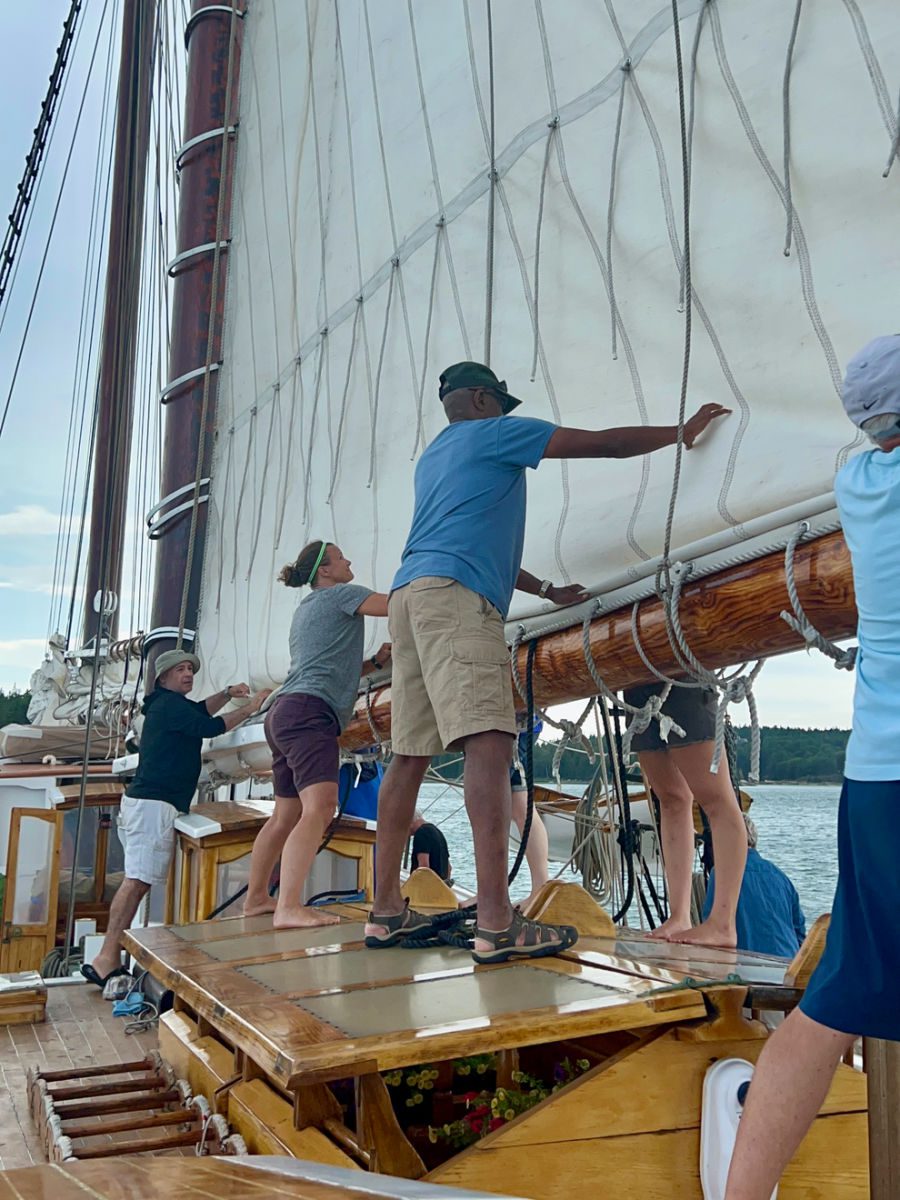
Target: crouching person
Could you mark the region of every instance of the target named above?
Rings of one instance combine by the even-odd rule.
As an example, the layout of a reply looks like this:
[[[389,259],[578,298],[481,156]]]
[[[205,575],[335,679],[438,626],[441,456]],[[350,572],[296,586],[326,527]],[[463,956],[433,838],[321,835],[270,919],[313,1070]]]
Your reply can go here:
[[[232,698],[250,696],[250,688],[244,683],[232,685],[200,702],[188,699],[200,661],[196,655],[182,650],[169,650],[158,657],[156,687],[143,700],[144,721],[136,775],[121,801],[117,831],[124,850],[125,878],[113,898],[106,935],[99,955],[81,970],[85,978],[102,988],[109,978],[125,972],[121,964],[121,935],[130,927],[139,906],[152,885],[166,882],[175,846],[174,822],[179,813],[188,813],[201,771],[201,748],[203,740],[227,732],[259,709],[269,693],[261,690],[244,705],[223,717],[214,715]]]

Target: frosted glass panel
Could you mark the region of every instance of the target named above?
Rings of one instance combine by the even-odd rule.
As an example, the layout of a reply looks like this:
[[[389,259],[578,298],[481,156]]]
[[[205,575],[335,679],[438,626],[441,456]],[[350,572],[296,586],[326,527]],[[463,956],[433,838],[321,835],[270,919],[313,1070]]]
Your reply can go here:
[[[17,867],[15,879],[9,882],[14,889],[12,920],[14,925],[37,925],[46,924],[49,918],[51,871],[54,834],[54,826],[47,821],[32,817],[23,816],[21,820]]]

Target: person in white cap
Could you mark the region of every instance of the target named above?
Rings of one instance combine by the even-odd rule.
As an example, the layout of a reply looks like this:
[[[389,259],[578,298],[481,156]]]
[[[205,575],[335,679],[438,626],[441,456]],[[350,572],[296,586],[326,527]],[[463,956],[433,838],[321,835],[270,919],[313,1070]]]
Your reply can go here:
[[[838,1065],[858,1037],[900,1041],[900,1012],[894,985],[900,968],[900,923],[897,919],[900,791],[900,334],[876,339],[857,354],[848,365],[842,397],[847,414],[875,445],[849,461],[835,477],[835,495],[852,563],[859,622],[857,670],[852,731],[847,750],[838,822],[839,877],[824,953],[800,1004],[772,1037],[760,1057],[740,1125],[726,1190],[726,1200],[767,1200],[821,1107]]]
[[[202,740],[227,732],[259,709],[269,692],[260,691],[239,708],[223,716],[215,715],[229,700],[251,696],[247,683],[234,684],[200,702],[188,699],[201,660],[189,651],[174,649],[160,655],[156,663],[156,686],[143,700],[144,719],[136,774],[121,801],[117,831],[124,850],[125,877],[113,899],[103,946],[93,963],[82,966],[83,977],[102,988],[110,978],[125,972],[121,964],[121,934],[130,927],[141,902],[153,884],[165,883],[175,849],[174,821],[179,814],[189,811],[201,769]]]

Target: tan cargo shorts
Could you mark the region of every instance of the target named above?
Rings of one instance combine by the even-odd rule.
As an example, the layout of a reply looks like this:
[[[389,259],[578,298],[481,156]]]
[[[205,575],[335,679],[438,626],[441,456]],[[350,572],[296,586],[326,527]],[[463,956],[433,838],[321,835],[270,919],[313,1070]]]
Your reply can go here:
[[[489,601],[449,577],[421,577],[390,595],[389,623],[392,646],[392,748],[396,754],[432,756],[452,748],[469,735],[494,730],[516,736],[515,707],[502,617]]]

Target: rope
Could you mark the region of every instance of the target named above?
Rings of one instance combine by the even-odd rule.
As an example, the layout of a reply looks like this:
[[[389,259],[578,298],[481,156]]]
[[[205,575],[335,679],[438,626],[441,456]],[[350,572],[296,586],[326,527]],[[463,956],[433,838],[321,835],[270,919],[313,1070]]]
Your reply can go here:
[[[585,617],[582,626],[582,646],[586,664],[599,694],[616,707],[631,715],[632,719],[627,728],[623,740],[624,755],[629,755],[633,738],[647,730],[654,720],[658,721],[661,740],[667,743],[670,732],[674,732],[681,737],[685,737],[685,731],[669,716],[661,711],[671,692],[672,684],[667,682],[661,693],[650,696],[643,706],[637,707],[616,696],[609,688],[600,674],[594,658],[590,642],[591,620],[601,605],[596,601]]]
[[[612,358],[616,360],[618,356],[617,337],[617,327],[619,315],[614,283],[612,242],[613,234],[613,223],[618,157],[623,116],[626,86],[631,70],[631,62],[629,58],[621,67],[622,76],[614,135],[610,169],[610,178],[607,211],[606,257],[608,276],[608,286],[610,309]]]
[[[383,757],[385,743],[375,722],[371,704],[371,694],[373,686],[373,680],[370,676],[367,680],[365,696],[366,714],[367,722],[373,736],[374,743],[378,748],[378,758]]]
[[[687,688],[698,688],[702,685],[696,680],[688,681],[673,679],[654,666],[647,655],[641,643],[638,625],[638,617],[641,601],[637,600],[633,605],[631,617],[631,631],[634,644],[645,667],[659,680],[674,687]]]
[[[546,140],[540,186],[535,241],[533,297],[533,325],[534,329],[533,352],[530,380],[534,382],[536,378],[539,350],[539,300],[541,235],[545,200],[546,184],[553,138],[559,127],[559,118],[555,117],[549,124],[549,133]]]
[[[783,150],[786,221],[785,243],[783,253],[789,257],[793,234],[793,209],[790,163],[791,131],[790,118],[790,82],[794,51],[799,25],[803,0],[796,0],[796,4],[786,58],[783,82]]]
[[[689,171],[692,166],[692,156],[695,116],[695,102],[697,69],[700,43],[708,0],[699,9],[691,53],[691,64],[689,94],[688,155]],[[680,280],[679,311],[683,311],[685,300],[683,261],[679,269]]]
[[[415,441],[410,459],[414,461],[420,442],[425,446],[425,440],[423,430],[423,406],[427,375],[430,343],[433,319],[440,254],[445,230],[445,222],[443,216],[438,223],[432,268],[424,342],[422,368],[418,387]]]
[[[534,728],[534,700],[533,677],[534,662],[537,646],[536,640],[532,640],[528,646],[526,660],[526,718],[524,767],[527,793],[527,802],[526,815],[518,849],[513,866],[508,875],[508,885],[512,884],[516,878],[524,860],[534,815],[534,787],[533,764]]]
[[[670,557],[674,521],[683,462],[685,422],[691,355],[693,293],[692,288],[690,225],[690,175],[686,104],[678,0],[671,0],[678,89],[679,118],[682,164],[682,197],[683,209],[682,254],[683,286],[685,300],[682,375],[679,400],[674,474],[665,528],[662,570],[665,576],[667,596],[671,594]]]
[[[761,658],[746,674],[741,670],[732,676],[718,675],[708,670],[700,663],[687,642],[680,620],[680,599],[683,580],[690,575],[691,565],[677,564],[672,572],[673,586],[670,609],[671,627],[679,650],[701,684],[717,691],[720,695],[717,711],[715,745],[710,769],[713,774],[719,770],[725,739],[725,720],[729,704],[747,701],[751,725],[751,761],[749,778],[752,783],[759,781],[761,740],[757,707],[753,691],[753,686],[766,660]]]
[[[883,177],[887,178],[891,170],[894,161],[900,148],[900,99],[898,99],[898,109],[895,121],[895,132],[892,140],[889,157],[885,168],[883,172]]]
[[[535,704],[532,692],[530,700],[532,708],[545,723],[561,732],[563,736],[564,746],[557,752],[560,757],[566,746],[580,744],[592,763],[594,759],[594,748],[583,731],[582,727],[590,712],[593,700],[589,701],[578,720],[574,722],[564,719],[557,720],[549,715],[546,711]],[[511,669],[516,689],[520,697],[527,705],[529,701],[529,689],[523,686],[518,663],[518,651],[526,632],[524,625],[519,624],[511,652]],[[532,646],[537,644],[532,640],[529,644],[529,655]],[[558,759],[555,755],[554,762],[556,768]]]
[[[486,284],[484,350],[484,363],[490,366],[491,356],[494,279],[496,193],[498,182],[496,166],[496,139],[494,58],[492,4],[491,0],[486,0],[489,71],[489,138],[490,184],[488,194],[488,218],[486,260]]]
[[[785,611],[781,612],[780,616],[793,630],[803,638],[809,648],[815,648],[832,660],[836,669],[852,671],[855,666],[858,653],[858,647],[842,649],[821,634],[810,621],[801,603],[795,573],[795,550],[810,531],[810,522],[803,521],[797,528],[789,540],[785,553],[785,571],[788,594],[794,615]]]
[[[206,427],[210,397],[221,264],[221,256],[226,204],[226,181],[229,153],[232,137],[229,133],[234,77],[234,56],[237,22],[236,0],[232,0],[231,11],[225,96],[222,121],[223,129],[220,160],[220,175],[212,267],[209,316],[207,328],[207,347],[199,425],[196,465],[190,527],[184,573],[184,580],[179,618],[176,648],[180,649],[183,644],[200,508],[200,496],[206,445]]]
[[[0,437],[4,431],[27,342],[60,209],[91,80],[93,76],[93,67],[102,34],[108,1],[105,0],[92,52],[65,162],[46,240],[16,358],[0,422]]]

